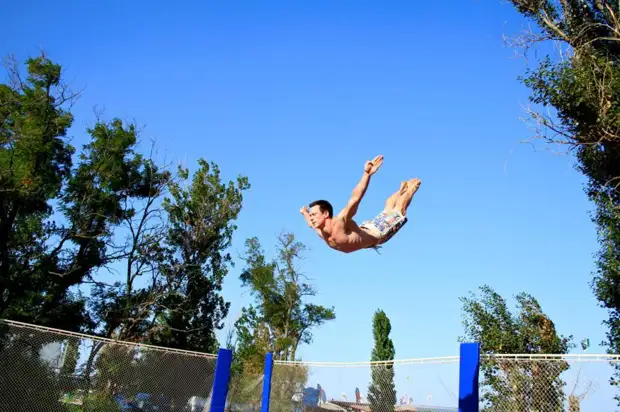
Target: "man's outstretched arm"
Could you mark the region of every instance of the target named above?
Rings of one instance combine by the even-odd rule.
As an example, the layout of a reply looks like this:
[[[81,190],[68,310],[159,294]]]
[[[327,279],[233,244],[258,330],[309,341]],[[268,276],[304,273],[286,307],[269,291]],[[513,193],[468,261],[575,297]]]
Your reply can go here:
[[[303,206],[300,210],[300,212],[304,217],[307,224],[312,228],[313,228],[307,206]]]
[[[364,196],[369,184],[370,180],[370,174],[365,171],[360,180],[354,189],[350,197],[346,206],[342,210],[339,214],[339,217],[343,218],[345,221],[350,219],[354,217],[357,212],[360,203]]]
[[[380,167],[383,161],[383,156],[379,155],[371,161],[366,162],[364,172],[360,180],[354,189],[347,204],[338,215],[342,218],[346,220],[353,218],[357,212],[359,205],[365,194],[369,184],[370,178]]]

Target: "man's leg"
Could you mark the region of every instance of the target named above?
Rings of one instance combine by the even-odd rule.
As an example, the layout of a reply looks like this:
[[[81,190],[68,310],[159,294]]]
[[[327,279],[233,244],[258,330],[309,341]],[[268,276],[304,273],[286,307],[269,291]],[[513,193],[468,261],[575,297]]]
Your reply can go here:
[[[396,208],[397,200],[406,193],[407,189],[407,183],[409,182],[403,181],[401,184],[400,188],[387,199],[385,205],[384,211],[387,212],[394,210]]]
[[[377,246],[381,245],[390,240],[402,227],[407,222],[406,218],[396,219],[392,212],[396,211],[401,212],[404,218],[406,213],[406,209],[410,202],[413,195],[417,190],[420,184],[419,179],[412,179],[401,183],[400,189],[389,197],[386,203],[383,216],[375,218],[380,222],[373,221],[373,225],[379,233],[377,236],[379,239]]]
[[[414,195],[420,187],[421,181],[420,179],[412,179],[407,182],[406,190],[405,193],[397,198],[395,208],[401,212],[403,216],[406,216],[407,210],[411,202]]]

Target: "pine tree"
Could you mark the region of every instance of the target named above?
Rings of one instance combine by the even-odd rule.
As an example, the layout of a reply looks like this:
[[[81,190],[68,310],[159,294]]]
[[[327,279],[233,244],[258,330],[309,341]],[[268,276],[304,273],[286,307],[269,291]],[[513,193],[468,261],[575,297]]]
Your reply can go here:
[[[396,393],[394,381],[394,374],[393,363],[387,362],[380,364],[373,364],[371,370],[372,382],[369,387],[368,397],[370,404],[371,411],[376,412],[393,412],[396,404]],[[373,334],[375,345],[372,351],[371,361],[393,361],[395,354],[394,344],[389,336],[391,329],[391,322],[383,310],[377,310],[374,315],[373,320]]]

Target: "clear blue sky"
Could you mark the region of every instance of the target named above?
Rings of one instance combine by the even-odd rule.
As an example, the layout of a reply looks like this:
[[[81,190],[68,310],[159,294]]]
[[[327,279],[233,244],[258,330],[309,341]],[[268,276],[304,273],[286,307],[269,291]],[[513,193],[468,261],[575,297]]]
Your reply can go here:
[[[72,132],[76,145],[85,141],[84,126],[94,120],[92,106],[104,107],[106,118],[116,116],[145,125],[144,140],[155,137],[163,157],[186,160],[192,167],[200,156],[218,163],[227,179],[243,173],[251,180],[232,253],[242,252],[245,238],[257,235],[269,251],[279,231],[293,231],[310,249],[303,267],[318,289],[317,303],[335,306],[337,319],[315,331],[314,344],[300,350],[304,360],[361,361],[369,359],[372,344],[371,319],[376,308],[385,310],[392,322],[397,358],[458,355],[457,337],[462,333],[460,297],[486,283],[507,297],[526,290],[538,299],[561,333],[590,338],[593,352],[604,352],[596,344],[604,338],[604,316],[589,287],[597,236],[587,214],[590,206],[582,190],[583,178],[572,168],[572,158],[537,151],[519,142],[530,132],[519,119],[529,92],[516,80],[527,66],[502,44],[502,34],[517,34],[524,22],[511,6],[500,1],[420,2],[319,1],[165,2],[89,1],[39,2],[4,2],[0,34],[0,52],[24,59],[44,48],[51,58],[62,64],[76,87],[86,87],[83,98],[75,106],[76,121]],[[409,224],[378,255],[372,250],[346,255],[328,249],[304,223],[298,208],[317,198],[326,198],[341,208],[360,176],[365,159],[384,154],[384,165],[373,180],[357,216],[362,220],[374,216],[402,179],[421,177],[423,184],[411,207]],[[232,302],[231,320],[250,299],[239,287],[239,264],[225,281],[224,296]],[[331,389],[328,376],[323,383],[330,397],[354,388]]]

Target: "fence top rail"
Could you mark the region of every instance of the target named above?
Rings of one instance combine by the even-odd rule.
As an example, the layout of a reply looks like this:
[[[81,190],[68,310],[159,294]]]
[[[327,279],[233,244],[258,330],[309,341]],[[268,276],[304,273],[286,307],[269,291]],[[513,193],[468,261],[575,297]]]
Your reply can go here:
[[[274,364],[278,365],[301,366],[332,367],[360,367],[388,365],[435,364],[458,363],[461,356],[455,356],[404,359],[389,361],[372,361],[350,362],[298,361],[291,361],[275,360]],[[481,360],[528,361],[546,361],[587,362],[605,362],[620,363],[620,355],[608,354],[496,354],[492,355],[483,353],[480,357]]]
[[[335,362],[313,361],[288,361],[278,360],[274,361],[274,364],[279,365],[302,366],[319,366],[352,367],[375,366],[387,365],[414,364],[428,364],[451,363],[458,363],[459,359],[459,356],[447,356],[445,357],[434,357],[424,358],[406,359],[387,361],[371,361],[349,362]]]
[[[218,358],[216,354],[211,354],[194,351],[170,348],[133,342],[124,341],[90,335],[76,332],[72,332],[43,326],[30,324],[22,322],[3,319],[0,319],[0,324],[5,324],[12,327],[42,332],[59,334],[68,337],[72,337],[91,340],[109,344],[114,344],[148,349],[161,352],[185,355],[204,358],[214,359]]]
[[[551,361],[586,362],[620,362],[620,355],[616,354],[498,354],[488,355],[487,354],[479,356],[483,360],[531,360],[542,361],[546,360]]]

